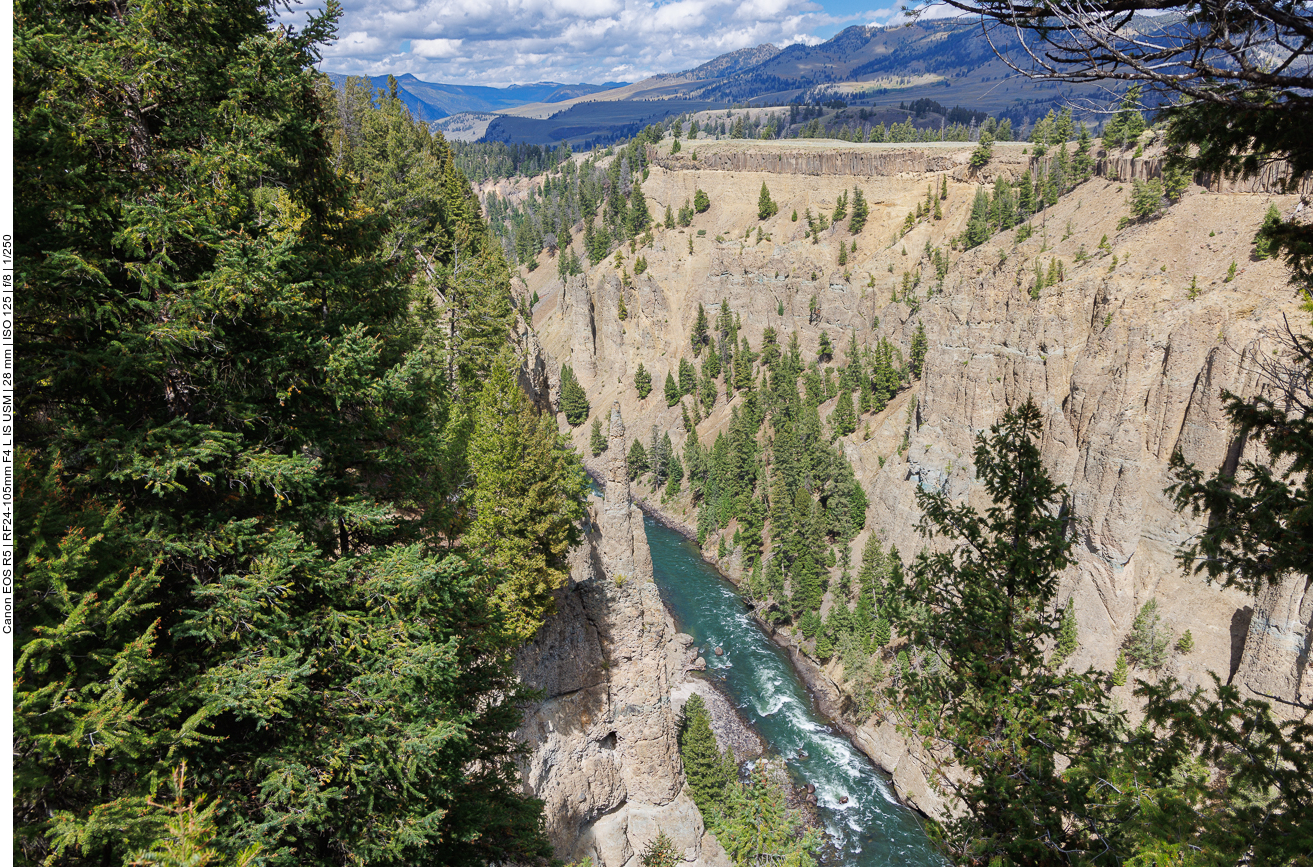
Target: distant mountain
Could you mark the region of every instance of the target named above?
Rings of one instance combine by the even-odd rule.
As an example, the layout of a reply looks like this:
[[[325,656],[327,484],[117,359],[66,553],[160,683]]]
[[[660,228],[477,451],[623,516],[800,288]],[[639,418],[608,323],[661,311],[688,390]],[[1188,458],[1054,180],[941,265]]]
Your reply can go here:
[[[755,47],[742,49],[722,55],[693,69],[677,74],[685,77],[702,80],[729,76],[762,64],[780,53],[782,50],[771,44],[763,44]]]
[[[669,116],[744,103],[756,105],[827,104],[829,112],[842,109],[835,101],[867,109],[864,120],[907,104],[919,119],[926,109],[947,114],[957,107],[1011,119],[1016,129],[1081,95],[1106,104],[1110,94],[1085,87],[1031,80],[1014,72],[995,52],[1024,52],[1014,33],[999,27],[987,39],[978,22],[944,20],[911,23],[894,27],[853,26],[820,44],[780,47],[764,44],[727,53],[690,70],[657,75],[632,84],[566,85],[548,82],[499,88],[428,83],[406,74],[397,78],[402,100],[418,118],[431,122],[461,114],[446,128],[453,138],[543,144],[567,141],[577,148],[609,143],[636,133],[643,126]],[[370,79],[377,86],[386,86],[386,76]]]
[[[417,119],[432,122],[461,112],[495,112],[530,103],[553,103],[610,90],[624,86],[624,82],[566,84],[543,82],[499,88],[493,87],[425,82],[411,74],[407,73],[396,77],[399,95],[402,101]],[[369,77],[373,88],[387,88],[387,75]],[[335,87],[342,87],[348,75],[326,72]]]
[[[864,83],[892,88],[935,82],[950,88],[954,82],[991,80],[1012,75],[985,38],[978,24],[943,21],[915,23],[896,27],[860,26],[849,27],[825,42],[814,46],[794,44],[768,57],[756,65],[740,69],[689,94],[700,98],[738,101],[789,98],[813,89],[834,86],[840,93],[864,90],[857,86]],[[994,34],[994,46],[1006,52],[1018,48],[1014,35]]]

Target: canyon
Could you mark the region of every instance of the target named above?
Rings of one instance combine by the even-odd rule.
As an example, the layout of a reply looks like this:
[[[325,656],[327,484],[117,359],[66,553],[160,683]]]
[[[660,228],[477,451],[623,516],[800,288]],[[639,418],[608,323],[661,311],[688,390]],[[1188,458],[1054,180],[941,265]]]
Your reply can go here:
[[[901,271],[933,273],[929,253],[964,233],[977,188],[1001,176],[1015,180],[1036,163],[1024,143],[998,143],[987,165],[970,168],[971,145],[892,146],[823,142],[700,142],[672,156],[667,143],[651,149],[644,192],[654,215],[678,208],[701,188],[713,204],[686,229],[654,227],[652,243],[561,281],[551,260],[524,276],[524,294],[536,293],[527,379],[555,404],[562,364],[570,364],[597,414],[617,405],[631,434],[618,443],[614,423],[606,459],[653,429],[671,436],[677,453],[685,435],[679,405],[667,408],[659,384],[686,357],[699,304],[711,314],[724,300],[742,322],[741,333],[757,349],[767,326],[798,337],[806,359],[814,358],[823,331],[841,354],[853,337],[860,348],[884,338],[907,353],[918,326],[929,338],[924,371],[880,412],[859,417],[856,432],[838,440],[869,500],[865,528],[852,543],[856,555],[872,532],[908,559],[933,542],[918,533],[917,490],[936,490],[979,508],[986,506],[971,463],[975,441],[1010,408],[1032,398],[1046,417],[1041,446],[1045,467],[1067,490],[1079,526],[1074,565],[1065,574],[1060,600],[1074,600],[1080,642],[1070,664],[1111,669],[1138,610],[1152,598],[1175,636],[1190,631],[1195,647],[1140,677],[1173,676],[1189,686],[1210,686],[1213,675],[1281,708],[1310,700],[1313,676],[1306,673],[1313,598],[1301,579],[1270,588],[1256,598],[1184,573],[1175,557],[1204,519],[1177,511],[1166,492],[1174,452],[1208,473],[1258,456],[1254,444],[1237,440],[1224,414],[1223,392],[1283,399],[1283,336],[1308,320],[1280,262],[1252,258],[1252,240],[1269,204],[1290,215],[1309,191],[1282,192],[1279,168],[1242,184],[1202,178],[1155,220],[1126,221],[1131,180],[1161,174],[1160,153],[1103,155],[1095,174],[1031,220],[1033,235],[1023,240],[1014,227],[967,251],[953,253],[940,290],[909,299],[898,296]],[[890,713],[850,721],[854,741],[892,775],[902,797],[933,817],[950,808],[928,780],[918,751],[898,734]],[[780,636],[839,715],[850,714],[840,664],[814,662],[807,642]],[[804,211],[828,214],[856,186],[871,205],[867,227],[855,236],[840,222],[808,237]],[[557,705],[537,719],[574,713],[596,731],[615,725],[615,703],[605,712],[567,707],[589,677],[559,678]],[[920,220],[904,234],[904,218],[947,178],[943,220]],[[696,430],[703,444],[727,428],[731,407],[723,392]],[[743,579],[740,550],[716,558],[720,535],[708,539],[702,553],[734,581]],[[656,776],[635,790],[654,804],[676,805],[672,782]],[[687,494],[666,502],[654,492],[647,498],[674,522],[693,522]],[[645,651],[669,681],[681,666],[675,643]],[[1031,274],[1058,258],[1065,276],[1032,298]],[[775,216],[758,221],[756,204],[763,182],[779,207]],[[632,380],[641,361],[657,387],[640,400]],[[616,561],[623,573],[642,574],[637,543]],[[562,424],[581,453],[587,453],[589,425]],[[1134,714],[1133,683],[1113,693]],[[660,620],[655,590],[642,619]],[[631,261],[641,253],[646,272],[630,277]],[[640,594],[609,581],[606,595]],[[857,248],[838,266],[840,244]]]

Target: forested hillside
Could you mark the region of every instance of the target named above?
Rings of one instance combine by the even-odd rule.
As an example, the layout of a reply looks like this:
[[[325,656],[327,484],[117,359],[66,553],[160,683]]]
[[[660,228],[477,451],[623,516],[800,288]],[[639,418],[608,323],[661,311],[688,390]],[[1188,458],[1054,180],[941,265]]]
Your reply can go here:
[[[514,384],[508,338],[515,321],[507,266],[447,145],[408,116],[394,91],[337,93],[311,70],[317,46],[332,35],[337,4],[299,33],[272,25],[273,4],[241,0],[186,5],[24,2],[15,7],[15,157],[18,294],[18,483],[14,738],[15,859],[24,864],[466,864],[530,860],[548,854],[539,804],[521,794],[511,737],[520,717],[508,653],[545,617],[577,529],[585,483],[576,458]]]

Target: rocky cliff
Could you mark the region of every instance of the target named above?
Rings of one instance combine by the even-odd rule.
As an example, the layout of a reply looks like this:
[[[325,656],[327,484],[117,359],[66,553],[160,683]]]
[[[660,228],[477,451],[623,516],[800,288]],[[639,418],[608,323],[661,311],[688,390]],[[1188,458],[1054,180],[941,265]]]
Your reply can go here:
[[[683,683],[685,670],[692,662],[691,638],[677,634],[654,585],[641,513],[630,501],[623,426],[618,405],[611,419],[612,448],[605,498],[590,504],[590,524],[585,541],[571,555],[571,584],[557,593],[557,611],[517,656],[517,671],[524,682],[546,694],[541,702],[527,709],[518,737],[530,749],[522,765],[526,791],[544,801],[548,835],[558,857],[574,862],[590,856],[598,867],[631,867],[660,830],[667,834],[690,863],[721,866],[729,864],[717,841],[707,835],[699,812],[684,790],[684,776],[676,741],[677,717],[669,699],[672,688]]]
[[[917,325],[924,325],[930,342],[924,375],[880,413],[864,416],[842,446],[870,498],[867,526],[853,550],[872,532],[908,557],[927,543],[917,532],[916,490],[933,488],[983,507],[971,462],[974,440],[1011,407],[1032,397],[1047,416],[1042,448],[1047,469],[1069,490],[1081,527],[1076,560],[1060,595],[1074,597],[1081,642],[1072,664],[1111,667],[1138,609],[1156,598],[1170,630],[1194,635],[1194,651],[1173,656],[1164,672],[1206,686],[1211,671],[1281,705],[1308,700],[1307,664],[1313,597],[1303,586],[1277,587],[1255,599],[1181,573],[1174,554],[1201,524],[1175,511],[1164,494],[1174,451],[1208,471],[1252,455],[1252,445],[1236,442],[1223,414],[1222,391],[1248,395],[1274,390],[1266,371],[1280,361],[1283,320],[1306,322],[1280,263],[1251,259],[1251,241],[1269,203],[1290,214],[1300,198],[1269,193],[1275,177],[1245,185],[1196,186],[1155,221],[1125,224],[1129,184],[1102,176],[1083,183],[1034,220],[1029,240],[1010,230],[965,253],[955,253],[937,292],[928,254],[963,232],[978,183],[1001,175],[1015,179],[1032,164],[1019,144],[998,146],[993,162],[974,175],[967,165],[968,149],[861,146],[830,142],[789,148],[742,143],[699,149],[698,160],[660,157],[643,188],[656,214],[679,206],[701,187],[713,204],[689,229],[656,229],[645,275],[630,279],[609,260],[563,285],[542,267],[529,280],[543,300],[534,312],[552,377],[571,362],[595,407],[619,401],[632,428],[647,441],[652,425],[682,441],[679,407],[666,408],[659,385],[689,350],[688,337],[699,303],[710,311],[725,299],[755,348],[768,325],[786,336],[797,330],[807,360],[814,358],[822,329],[841,352],[853,334],[860,347],[886,337],[906,352]],[[841,224],[808,238],[803,213],[830,213],[840,192],[860,186],[872,208],[866,229],[855,237]],[[923,220],[903,235],[901,222],[947,176],[943,220]],[[864,736],[889,770],[899,773],[900,753],[875,719]],[[1153,176],[1155,164],[1115,156],[1103,162],[1121,177]],[[698,433],[706,444],[729,422],[723,391]],[[1064,278],[1032,298],[1035,268],[1049,269],[1059,259]],[[639,401],[631,380],[640,360],[659,387]],[[780,209],[767,221],[756,220],[756,201],[764,181]],[[922,278],[913,299],[893,302],[905,271]],[[837,265],[840,244],[851,248],[845,266]],[[576,442],[586,448],[587,425],[575,430]],[[622,294],[629,317],[617,316]]]

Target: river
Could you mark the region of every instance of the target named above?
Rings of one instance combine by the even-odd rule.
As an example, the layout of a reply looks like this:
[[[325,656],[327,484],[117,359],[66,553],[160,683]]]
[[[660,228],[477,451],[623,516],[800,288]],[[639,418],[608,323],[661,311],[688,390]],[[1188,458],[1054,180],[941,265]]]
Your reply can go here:
[[[820,815],[840,854],[835,863],[857,867],[942,867],[944,862],[931,845],[916,815],[898,802],[886,777],[821,715],[783,650],[773,643],[753,619],[735,588],[702,560],[694,543],[648,517],[644,520],[657,586],[680,631],[690,634],[706,652],[708,676],[718,681],[741,713],[775,753],[784,759],[797,782],[815,784]],[[723,646],[725,655],[717,658],[710,649]],[[809,757],[800,759],[799,748]]]

